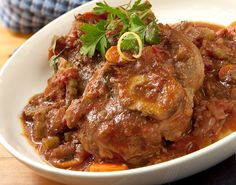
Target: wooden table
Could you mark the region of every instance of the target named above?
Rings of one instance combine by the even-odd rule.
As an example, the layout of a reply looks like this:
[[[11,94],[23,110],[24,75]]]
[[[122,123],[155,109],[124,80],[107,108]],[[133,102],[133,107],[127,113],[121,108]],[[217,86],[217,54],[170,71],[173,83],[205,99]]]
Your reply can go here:
[[[56,183],[48,180],[37,175],[31,170],[22,164],[13,157],[5,150],[1,144],[0,145],[0,184],[3,185],[59,185],[59,183]],[[1,25],[0,26],[0,68],[1,68],[13,51],[18,47],[26,40],[31,36],[29,35],[15,34],[10,32]]]

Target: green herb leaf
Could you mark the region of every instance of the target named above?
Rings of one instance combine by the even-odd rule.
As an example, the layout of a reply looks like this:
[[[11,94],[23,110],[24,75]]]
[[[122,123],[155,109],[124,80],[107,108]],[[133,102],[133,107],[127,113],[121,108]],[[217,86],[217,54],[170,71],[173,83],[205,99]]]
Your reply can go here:
[[[56,55],[54,54],[49,60],[49,66],[52,67],[53,67],[54,71],[57,71],[58,67],[57,66],[58,61],[59,63],[59,58],[63,52],[64,52],[66,48],[65,48]]]
[[[101,3],[103,2],[99,2],[95,4],[98,6],[93,9],[94,12],[99,14],[104,13],[106,12],[114,15],[121,19],[124,23],[128,24],[128,18],[126,13],[119,8],[115,8],[110,6],[105,2]]]
[[[106,31],[106,23],[108,23],[104,20],[100,20],[97,24],[97,28],[101,31],[103,32]]]
[[[93,12],[98,15],[100,15],[106,12],[107,11],[100,6],[102,3],[100,2],[95,4],[97,5],[97,6],[93,8]]]
[[[95,25],[89,24],[84,24],[81,28],[81,29],[85,34],[80,37],[80,41],[81,41],[83,46],[82,47],[79,52],[83,55],[87,55],[91,58],[94,54],[96,49],[98,49],[103,57],[105,56],[105,52],[107,48],[107,40],[105,36],[106,28],[105,29],[106,21],[102,20]]]
[[[141,3],[141,0],[137,0],[133,5],[130,10],[131,11],[143,11],[151,8],[153,6],[147,1],[146,1],[143,3]]]
[[[143,45],[144,43],[144,39],[146,26],[143,22],[137,15],[138,14],[134,13],[130,16],[130,26],[129,31],[131,31],[137,33],[140,37],[142,41]]]
[[[143,43],[144,43],[144,34],[146,26],[143,22],[137,15],[138,14],[134,13],[130,15],[130,22],[129,29],[128,31],[137,33],[140,37]],[[134,51],[137,52],[139,48],[138,47],[137,41],[133,35],[129,35],[124,39],[123,40],[121,45],[121,49],[124,50]]]
[[[108,43],[106,38],[104,35],[100,40],[100,42],[98,44],[98,49],[103,57],[105,56],[106,48],[108,47]]]
[[[53,55],[49,60],[49,65],[50,67],[54,67],[58,62],[59,60],[59,56],[55,55]]]
[[[134,36],[133,35],[129,35],[122,41],[121,46],[121,50],[125,51],[124,50],[128,51],[126,50],[138,52],[139,46],[138,48],[138,44]]]
[[[160,43],[160,36],[158,28],[156,21],[154,21],[150,23],[149,24],[147,27],[145,35],[145,41],[150,44],[156,44]]]
[[[130,10],[136,10],[139,5],[141,4],[141,0],[136,0]]]
[[[130,30],[137,31],[141,30],[142,29],[146,26],[143,22],[137,15],[138,14],[134,13],[132,15],[131,13],[130,20]]]

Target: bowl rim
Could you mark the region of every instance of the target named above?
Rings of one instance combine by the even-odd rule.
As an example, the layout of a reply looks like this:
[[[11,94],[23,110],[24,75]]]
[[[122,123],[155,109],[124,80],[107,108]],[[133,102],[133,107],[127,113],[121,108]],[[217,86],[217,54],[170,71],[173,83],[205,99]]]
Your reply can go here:
[[[157,164],[136,168],[122,171],[106,172],[91,172],[79,171],[69,170],[57,168],[45,162],[43,163],[35,161],[25,156],[12,147],[5,139],[0,132],[0,144],[12,155],[17,159],[25,164],[34,168],[42,171],[46,171],[51,173],[69,176],[85,177],[94,178],[98,178],[117,177],[135,175],[142,173],[146,173],[163,169],[168,168],[172,166],[177,165],[188,162],[194,159],[196,160],[202,156],[206,155],[213,152],[215,150],[220,149],[220,148],[234,140],[236,141],[236,133],[235,131],[230,134],[212,144],[205,147],[192,153],[185,155],[181,157]],[[26,47],[32,41],[45,30],[46,30],[49,25],[51,26],[59,21],[74,11],[77,11],[86,7],[94,6],[96,2],[100,2],[103,0],[93,0],[71,10],[60,16],[46,25],[24,42],[13,54],[5,63],[2,67],[0,71],[0,82],[2,81],[1,77],[4,73],[8,66],[13,62],[15,57],[21,52],[22,48]],[[1,87],[1,82],[0,85]],[[236,153],[236,148],[235,151]]]

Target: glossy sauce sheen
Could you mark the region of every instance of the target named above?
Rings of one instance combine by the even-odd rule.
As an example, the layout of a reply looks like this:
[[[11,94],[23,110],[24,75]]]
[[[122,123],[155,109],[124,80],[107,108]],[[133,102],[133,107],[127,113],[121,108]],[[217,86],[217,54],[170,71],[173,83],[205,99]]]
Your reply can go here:
[[[106,69],[101,72],[93,73],[94,69],[98,68],[96,61],[85,62],[92,59],[85,59],[77,55],[76,40],[73,36],[73,27],[69,38],[61,38],[62,43],[69,43],[71,48],[65,57],[74,64],[79,60],[82,64],[75,68],[63,69],[61,73],[55,75],[48,81],[49,85],[44,92],[44,93],[34,96],[24,110],[22,117],[22,121],[24,126],[25,134],[45,160],[57,167],[76,170],[95,171],[100,171],[103,166],[94,166],[90,169],[91,164],[117,164],[118,166],[109,166],[115,170],[123,170],[127,169],[124,164],[130,168],[154,164],[173,159],[193,152],[211,144],[231,133],[236,130],[236,111],[235,107],[236,103],[236,70],[235,66],[236,60],[236,44],[234,40],[234,25],[226,29],[221,26],[199,22],[197,23],[185,22],[170,26],[174,29],[182,33],[198,47],[202,56],[205,69],[205,76],[203,84],[195,93],[194,98],[194,106],[192,116],[190,121],[191,129],[187,124],[183,132],[179,135],[174,136],[169,134],[164,134],[165,139],[160,138],[160,143],[151,145],[154,149],[158,148],[155,155],[151,154],[148,158],[142,159],[136,158],[128,159],[133,153],[118,155],[101,147],[107,144],[105,140],[102,146],[93,147],[95,144],[84,135],[85,132],[92,133],[87,131],[83,123],[90,124],[90,121],[94,118],[92,113],[99,112],[97,117],[98,121],[105,122],[106,120],[102,117],[104,106],[113,105],[115,113],[121,111],[128,120],[141,122],[149,129],[147,125],[167,118],[168,114],[155,113],[152,109],[151,113],[157,116],[145,116],[150,113],[149,109],[144,108],[144,116],[138,117],[139,113],[134,107],[137,106],[132,102],[132,98],[140,99],[145,98],[152,101],[156,100],[149,89],[153,90],[153,86],[135,86],[135,95],[128,97],[126,91],[130,85],[126,83],[129,78],[126,74],[126,70],[131,70],[128,74],[132,77],[133,73],[138,76],[135,81],[141,83],[145,79],[139,73],[139,67],[137,71],[133,70],[132,64],[124,69],[124,75],[121,68],[113,70],[119,71],[118,75]],[[102,94],[101,99],[96,91],[95,103],[77,100],[73,100],[80,97],[84,88],[88,89],[90,98],[95,96],[89,87],[85,86],[91,86],[98,89],[100,93],[111,93],[108,88],[121,89],[126,93],[118,96],[120,99],[125,98],[125,102],[119,101],[115,98],[107,98]],[[105,80],[111,76],[115,82],[111,81],[107,86],[103,87],[98,79],[100,74]],[[45,108],[45,112],[49,106],[60,107],[45,117],[40,108]],[[45,149],[43,142],[43,138],[51,138],[55,136],[52,144],[48,143],[50,147]],[[142,130],[141,126],[134,131],[129,126],[126,133],[130,132],[138,135]],[[50,101],[45,100],[45,94],[51,98],[58,99],[57,104],[51,105]],[[169,54],[164,52],[159,56],[161,60],[169,60]],[[70,93],[63,94],[61,90],[66,88],[69,83],[71,88]],[[149,48],[144,49],[144,59],[150,57]],[[116,133],[107,130],[110,140],[116,137]],[[41,133],[35,135],[34,131],[36,123]],[[133,111],[130,112],[123,112],[122,106],[127,107]],[[64,114],[67,115],[66,120],[70,120],[70,123],[61,121]],[[71,115],[68,115],[67,104],[69,102],[71,108]],[[78,127],[77,122],[78,122],[83,133],[77,134]],[[39,124],[32,120],[47,122],[47,125]],[[149,155],[151,149],[142,148],[147,151],[142,155]],[[165,67],[161,66],[161,70],[169,69],[167,62]],[[159,78],[163,78],[163,84],[166,84],[165,74]],[[117,116],[114,112],[114,119],[125,119]],[[92,105],[94,112],[86,110]],[[127,141],[120,140],[119,147]],[[172,83],[173,87],[178,89],[178,84]],[[96,153],[98,149],[104,149],[102,153]],[[94,83],[88,81],[90,78],[94,78]],[[158,73],[158,70],[151,69],[153,73]],[[75,110],[78,106],[82,107],[80,111]],[[66,102],[59,100],[65,96]],[[130,150],[139,150],[130,146]],[[141,67],[146,74],[145,66]],[[82,114],[84,110],[84,114],[78,118],[78,114]],[[50,131],[50,123],[54,129]],[[158,52],[162,49],[157,46]],[[97,127],[95,123],[91,128]],[[57,94],[52,89],[58,90]],[[174,111],[176,107],[171,105]],[[133,140],[128,142],[140,142]],[[34,110],[40,109],[39,113]],[[83,82],[78,84],[77,80]],[[98,156],[105,156],[103,159]],[[156,80],[152,76],[150,79]],[[177,104],[180,99],[176,99]],[[65,62],[64,65],[70,65]],[[77,106],[71,106],[73,103]],[[179,53],[177,57],[181,57]],[[162,89],[157,89],[157,92]],[[170,97],[173,99],[174,95]]]

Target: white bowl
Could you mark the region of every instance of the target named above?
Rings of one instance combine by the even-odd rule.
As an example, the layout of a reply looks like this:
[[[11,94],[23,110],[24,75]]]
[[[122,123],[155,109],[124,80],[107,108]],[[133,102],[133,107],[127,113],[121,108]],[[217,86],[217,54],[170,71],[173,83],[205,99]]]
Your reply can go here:
[[[51,41],[52,36],[66,34],[69,30],[75,14],[90,11],[97,1],[93,1],[75,9],[65,14],[49,24],[34,35],[23,45],[17,51],[7,62],[0,72],[0,140],[3,146],[13,155],[19,160],[34,170],[40,175],[59,182],[70,184],[86,184],[93,185],[97,184],[110,185],[114,185],[133,184],[137,185],[166,183],[172,181],[194,174],[212,166],[228,157],[235,152],[236,146],[236,132],[215,143],[205,148],[191,154],[170,161],[155,165],[125,171],[113,172],[103,172],[99,173],[93,172],[82,172],[59,169],[50,166],[40,159],[38,155],[22,134],[22,129],[19,117],[24,106],[32,95],[42,91],[46,85],[47,80],[52,73],[47,62],[47,49]],[[200,0],[196,1],[192,0],[181,0],[177,1],[173,0],[151,0],[155,12],[160,22],[168,23],[172,23],[184,20],[207,21],[227,25],[236,19],[236,0]],[[117,1],[111,0],[107,0],[108,3],[115,6],[127,3],[130,0],[121,0]]]

